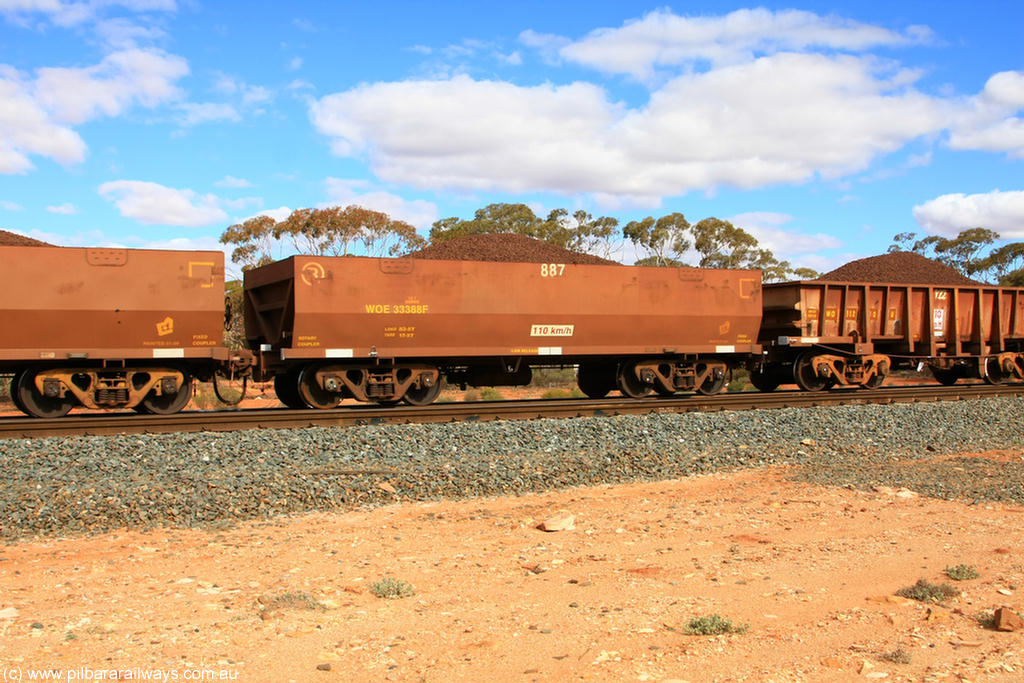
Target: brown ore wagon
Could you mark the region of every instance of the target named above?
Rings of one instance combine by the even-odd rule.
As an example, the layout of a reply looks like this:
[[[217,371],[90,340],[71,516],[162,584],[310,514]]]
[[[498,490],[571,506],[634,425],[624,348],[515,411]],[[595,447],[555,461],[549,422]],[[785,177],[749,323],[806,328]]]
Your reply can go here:
[[[589,396],[599,397],[616,388],[630,396],[691,390],[712,393],[722,390],[730,366],[743,364],[750,353],[759,353],[756,337],[761,314],[761,275],[759,271],[564,264],[297,256],[245,272],[246,330],[251,349],[259,354],[263,377],[273,376],[279,397],[290,405],[329,408],[348,396],[362,401],[428,403],[436,399],[443,376],[451,384],[478,386],[520,385],[529,383],[533,367],[577,365],[580,388]]]
[[[761,390],[772,390],[780,384],[795,381],[803,390],[818,391],[839,384],[878,386],[893,367],[928,366],[939,383],[952,384],[961,378],[977,377],[992,383],[1024,378],[1024,289],[981,285],[931,285],[802,281],[764,285],[764,315],[759,339],[765,348],[765,361],[753,369],[752,382]]]
[[[0,372],[14,373],[11,393],[15,402],[26,414],[42,417],[59,417],[78,404],[90,408],[135,408],[141,412],[168,413],[179,411],[190,399],[193,375],[206,379],[230,353],[222,344],[224,316],[224,257],[222,252],[143,250],[21,246],[0,246]]]

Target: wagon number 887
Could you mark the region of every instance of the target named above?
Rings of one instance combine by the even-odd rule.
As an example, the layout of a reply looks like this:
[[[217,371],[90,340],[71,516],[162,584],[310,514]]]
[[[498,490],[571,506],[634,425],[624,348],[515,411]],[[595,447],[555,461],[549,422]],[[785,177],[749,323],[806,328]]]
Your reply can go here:
[[[559,264],[555,263],[543,263],[541,266],[541,277],[559,277],[563,275],[566,267],[564,263]]]

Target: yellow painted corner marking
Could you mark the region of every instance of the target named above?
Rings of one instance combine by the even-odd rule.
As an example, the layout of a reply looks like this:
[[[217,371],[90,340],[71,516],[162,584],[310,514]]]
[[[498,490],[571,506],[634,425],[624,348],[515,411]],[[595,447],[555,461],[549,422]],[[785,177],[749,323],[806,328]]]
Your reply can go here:
[[[212,288],[214,284],[213,279],[213,270],[215,266],[215,262],[203,261],[205,262],[193,261],[189,261],[188,266],[189,277],[192,278],[202,277],[202,273],[198,275],[196,273],[197,268],[201,267],[205,268],[209,268],[209,272],[205,274],[208,278],[209,282],[199,285],[204,288]]]

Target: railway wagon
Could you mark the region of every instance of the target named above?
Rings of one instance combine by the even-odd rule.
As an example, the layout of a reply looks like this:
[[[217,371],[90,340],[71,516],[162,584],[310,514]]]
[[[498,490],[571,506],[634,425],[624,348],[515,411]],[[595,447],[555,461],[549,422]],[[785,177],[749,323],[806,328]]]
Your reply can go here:
[[[600,397],[617,388],[629,396],[693,390],[711,394],[723,389],[730,366],[742,365],[749,354],[761,351],[755,340],[761,313],[761,271],[566,264],[296,256],[245,272],[246,337],[252,350],[259,354],[262,377],[272,377],[282,402],[297,407],[331,408],[347,397],[386,404],[401,400],[418,406],[436,399],[443,379],[460,386],[527,385],[536,366],[577,365],[579,386],[587,396]]]
[[[179,411],[190,400],[194,374],[206,379],[230,354],[223,345],[224,309],[224,257],[221,252],[20,246],[0,246],[0,373],[14,373],[10,392],[17,407],[33,417],[60,417],[77,404],[88,408],[134,408],[141,412],[165,414]]]
[[[983,285],[965,286],[802,281],[764,285],[764,313],[759,339],[765,350],[763,361],[755,364],[750,378],[757,388],[769,392],[781,383],[796,382],[803,390],[818,391],[837,385],[879,386],[892,368],[927,365],[938,382],[949,385],[961,378],[976,377],[994,384],[1024,379],[1024,289]]]

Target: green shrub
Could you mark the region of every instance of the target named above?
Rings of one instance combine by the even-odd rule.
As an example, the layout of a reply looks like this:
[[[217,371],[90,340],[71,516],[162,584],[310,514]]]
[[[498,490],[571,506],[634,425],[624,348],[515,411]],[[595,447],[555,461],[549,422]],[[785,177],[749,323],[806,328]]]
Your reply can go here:
[[[566,389],[553,388],[546,391],[541,395],[541,399],[558,399],[579,398],[583,398],[584,394],[578,388]]]
[[[960,564],[955,566],[945,568],[945,573],[949,578],[957,581],[961,581],[975,579],[979,577],[978,571],[971,565]]]
[[[923,579],[919,579],[915,585],[901,589],[895,593],[900,596],[921,602],[939,604],[952,597],[958,595],[959,591],[948,584],[933,584]]]
[[[401,580],[386,577],[372,584],[370,588],[372,593],[379,598],[392,599],[402,598],[411,596],[414,592],[413,586],[409,583]]]
[[[700,617],[695,617],[690,620],[684,630],[687,635],[716,635],[736,633],[745,633],[749,627],[749,624],[734,625],[731,620],[724,618],[717,614]]]
[[[880,657],[883,661],[899,664],[910,664],[912,660],[912,655],[901,647],[898,647],[896,650],[882,654]]]
[[[482,400],[490,401],[499,400],[504,400],[502,395],[495,387],[480,387],[480,396]]]

